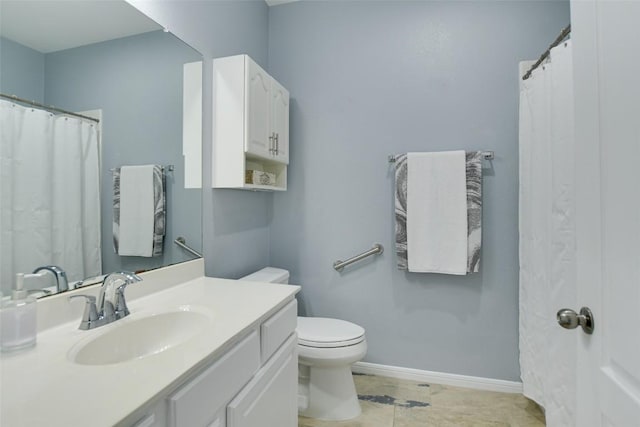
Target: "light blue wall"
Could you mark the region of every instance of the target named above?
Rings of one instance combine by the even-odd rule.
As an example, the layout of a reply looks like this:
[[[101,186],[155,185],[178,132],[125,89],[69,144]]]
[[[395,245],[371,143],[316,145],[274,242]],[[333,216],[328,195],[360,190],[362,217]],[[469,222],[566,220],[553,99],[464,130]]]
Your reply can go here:
[[[103,271],[149,269],[194,258],[172,242],[177,236],[184,236],[189,244],[196,248],[202,247],[201,218],[201,190],[185,189],[182,150],[182,99],[183,63],[201,60],[200,55],[171,34],[157,31],[53,53],[46,55],[46,69],[45,100],[47,104],[58,105],[73,111],[102,109],[102,163],[103,169],[101,198]],[[112,235],[112,179],[111,168],[134,164],[173,164],[176,171],[167,174],[167,216],[164,252],[162,256],[153,258],[121,257],[114,253]]]
[[[44,81],[45,63],[44,54],[3,37],[0,37],[0,92],[5,94],[14,95],[26,99],[42,103],[44,100]]]
[[[206,271],[207,276],[236,278],[269,264],[269,237],[272,194],[258,193],[230,190],[211,190],[212,120],[212,58],[246,53],[263,66],[267,66],[268,42],[268,8],[264,0],[242,1],[209,1],[187,2],[176,1],[154,2],[130,0],[132,4],[202,53],[204,57],[203,88],[203,133],[204,147],[203,180],[205,188],[203,192],[203,250],[205,255]]]
[[[269,72],[291,91],[291,157],[288,192],[274,195],[270,242],[271,264],[291,270],[291,282],[303,285],[301,307],[310,316],[333,316],[358,323],[366,329],[369,348],[365,361],[419,369],[519,381],[518,344],[518,61],[536,58],[569,22],[569,2],[493,2],[429,1],[329,2],[315,1],[286,4],[269,9]],[[395,267],[393,201],[393,173],[386,155],[411,151],[434,151],[451,149],[495,150],[496,160],[485,164],[482,272],[464,277],[400,272]],[[332,263],[366,250],[376,241],[384,244],[385,254],[338,273],[332,269]]]

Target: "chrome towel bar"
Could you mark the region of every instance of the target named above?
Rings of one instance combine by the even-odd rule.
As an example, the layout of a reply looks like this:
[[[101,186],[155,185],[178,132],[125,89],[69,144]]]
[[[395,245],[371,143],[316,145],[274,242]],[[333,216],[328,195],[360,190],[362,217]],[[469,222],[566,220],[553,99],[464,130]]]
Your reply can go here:
[[[340,272],[345,267],[351,264],[373,255],[382,254],[384,250],[383,246],[379,243],[375,243],[372,249],[369,250],[346,260],[347,261],[338,260],[334,262],[333,267],[335,270]]]
[[[495,155],[494,151],[482,151],[482,156],[484,160],[491,160],[495,159]],[[395,163],[396,161],[396,155],[392,154],[393,155],[388,155],[388,162],[391,163]]]
[[[186,239],[183,237],[177,237],[174,241],[174,243],[190,253],[199,258],[203,258],[202,254],[190,247],[186,244]]]

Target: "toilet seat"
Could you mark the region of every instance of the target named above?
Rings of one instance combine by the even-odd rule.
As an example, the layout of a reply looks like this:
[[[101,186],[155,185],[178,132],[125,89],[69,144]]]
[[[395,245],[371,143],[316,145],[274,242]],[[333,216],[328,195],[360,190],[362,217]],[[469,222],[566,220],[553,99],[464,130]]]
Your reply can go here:
[[[310,317],[298,317],[298,325],[296,330],[298,334],[298,344],[306,347],[323,348],[334,348],[350,346],[361,343],[364,339],[365,330],[360,326],[347,321],[329,318]]]

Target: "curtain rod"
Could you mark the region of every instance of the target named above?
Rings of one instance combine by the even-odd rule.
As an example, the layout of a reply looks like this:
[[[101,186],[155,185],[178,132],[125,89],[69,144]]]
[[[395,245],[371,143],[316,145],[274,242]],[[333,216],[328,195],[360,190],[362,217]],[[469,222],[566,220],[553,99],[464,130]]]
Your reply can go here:
[[[101,121],[95,118],[79,114],[51,106],[46,105],[20,98],[14,95],[8,95],[0,93],[0,98],[3,98],[17,102],[23,103],[50,111],[58,112],[63,114],[81,118],[99,123]]]
[[[542,63],[550,54],[550,50],[558,45],[570,34],[571,30],[571,25],[569,25],[565,28],[564,28],[560,34],[543,54],[539,58],[529,69],[522,78],[522,80],[527,80],[531,75],[534,70],[539,67]]]

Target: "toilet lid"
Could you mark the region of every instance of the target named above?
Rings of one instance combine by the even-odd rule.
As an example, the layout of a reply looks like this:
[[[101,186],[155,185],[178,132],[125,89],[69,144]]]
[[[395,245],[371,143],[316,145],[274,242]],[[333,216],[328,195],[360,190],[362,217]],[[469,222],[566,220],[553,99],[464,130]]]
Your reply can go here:
[[[340,347],[358,344],[364,340],[365,329],[350,322],[342,320],[329,318],[309,317],[298,317],[298,325],[296,329],[298,336],[298,343],[305,346],[326,348],[329,347]]]

